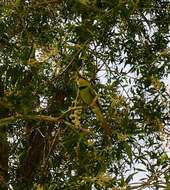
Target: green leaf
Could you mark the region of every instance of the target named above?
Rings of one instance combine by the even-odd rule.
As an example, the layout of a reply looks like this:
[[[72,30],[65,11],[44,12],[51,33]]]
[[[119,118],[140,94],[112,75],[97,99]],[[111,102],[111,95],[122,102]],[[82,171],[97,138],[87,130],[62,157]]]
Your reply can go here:
[[[124,146],[125,150],[130,160],[132,161],[132,149],[131,145],[130,145],[126,142],[125,141]]]

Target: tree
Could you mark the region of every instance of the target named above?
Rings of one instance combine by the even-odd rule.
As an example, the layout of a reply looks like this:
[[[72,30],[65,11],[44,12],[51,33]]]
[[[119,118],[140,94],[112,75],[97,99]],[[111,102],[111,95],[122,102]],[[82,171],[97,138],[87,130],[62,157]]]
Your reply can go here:
[[[170,7],[168,3],[157,0],[131,0],[127,1],[117,0],[40,0],[10,0],[1,2],[0,25],[0,107],[0,179],[1,189],[6,189],[10,186],[17,190],[24,189],[78,189],[89,190],[93,188],[99,189],[143,189],[147,187],[154,189],[168,189],[170,185],[170,179],[169,158],[164,146],[164,139],[170,135],[169,128],[170,118],[169,93],[164,80],[168,75],[170,69],[169,65],[170,57],[168,45],[169,41]],[[89,106],[84,103],[79,95],[78,87],[76,82],[78,73],[89,80],[97,93],[103,115],[112,131],[111,137],[104,133],[100,122]],[[142,172],[146,174],[145,178],[135,183],[133,178]]]

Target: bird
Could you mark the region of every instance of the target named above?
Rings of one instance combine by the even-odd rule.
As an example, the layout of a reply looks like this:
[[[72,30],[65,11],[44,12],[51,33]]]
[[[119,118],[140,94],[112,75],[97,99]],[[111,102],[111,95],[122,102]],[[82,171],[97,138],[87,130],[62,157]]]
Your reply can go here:
[[[101,107],[98,100],[98,96],[96,92],[92,86],[89,80],[79,74],[78,75],[77,79],[77,83],[79,90],[79,94],[83,102],[88,105],[91,109],[96,115],[96,119],[100,122],[101,122],[101,126],[104,131],[107,134],[105,135],[111,136],[112,134],[112,130],[107,124],[107,122],[103,115]]]

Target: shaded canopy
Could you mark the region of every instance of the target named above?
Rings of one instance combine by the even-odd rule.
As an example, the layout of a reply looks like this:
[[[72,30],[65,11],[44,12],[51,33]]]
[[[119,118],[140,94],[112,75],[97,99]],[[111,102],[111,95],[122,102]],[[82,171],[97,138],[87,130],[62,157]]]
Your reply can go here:
[[[169,70],[170,52],[168,48],[169,42],[170,4],[155,0],[98,0],[94,1],[86,0],[13,0],[0,3],[0,120],[0,183],[3,189],[7,189],[7,185],[11,184],[14,189],[30,189],[34,186],[38,189],[42,185],[44,189],[77,189],[90,190],[93,186],[97,189],[105,189],[109,188],[116,189],[133,189],[149,187],[154,188],[168,188],[170,183],[169,160],[163,144],[165,138],[170,135],[169,128],[170,96],[164,80],[168,76]],[[79,72],[90,81],[92,86],[99,95],[99,101],[101,105],[103,115],[113,132],[110,141],[106,141],[105,135],[95,115],[87,105],[81,100],[74,76]],[[147,177],[135,185],[132,179],[135,175],[143,172],[147,172]],[[137,167],[142,163],[142,168]]]

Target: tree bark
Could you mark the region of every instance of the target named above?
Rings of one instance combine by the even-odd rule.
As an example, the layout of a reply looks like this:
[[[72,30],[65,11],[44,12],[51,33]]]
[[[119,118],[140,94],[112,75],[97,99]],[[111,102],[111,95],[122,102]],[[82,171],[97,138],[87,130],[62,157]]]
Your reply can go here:
[[[8,188],[7,186],[8,182],[8,147],[9,149],[8,144],[7,137],[6,126],[2,126],[4,127],[0,127],[0,189],[5,190],[9,189]],[[6,108],[1,105],[0,110],[0,119],[6,117],[8,114],[8,110]],[[4,90],[4,86],[2,81],[0,77],[0,100],[2,100],[5,96]]]

